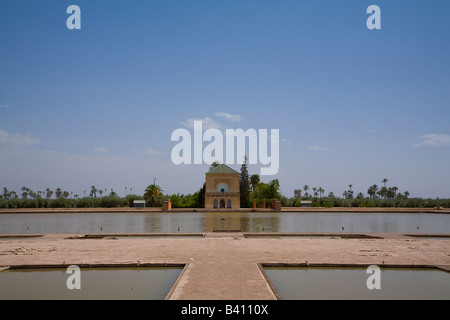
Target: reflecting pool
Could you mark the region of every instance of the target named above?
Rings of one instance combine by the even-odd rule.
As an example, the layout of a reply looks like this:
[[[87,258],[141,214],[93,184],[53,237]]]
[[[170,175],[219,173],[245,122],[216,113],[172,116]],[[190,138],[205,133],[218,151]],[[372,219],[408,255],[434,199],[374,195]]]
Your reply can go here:
[[[80,268],[80,289],[68,289],[66,282],[72,274],[66,273],[66,269],[60,268],[34,269],[12,269],[0,272],[0,300],[13,300],[17,299],[32,300],[36,299],[43,300],[64,300],[68,299],[107,300],[125,299],[142,300],[163,300],[166,296],[177,279],[181,272],[182,268],[168,267],[163,268],[151,267],[136,268]]]
[[[339,212],[328,213],[324,212],[202,212],[175,212],[169,213],[153,212],[111,212],[109,213],[74,213],[0,214],[0,234],[80,233],[147,233],[206,232],[216,230],[240,230],[244,232],[317,232],[330,233],[345,232],[404,233],[450,233],[450,214],[428,213],[373,213]]]
[[[366,273],[366,268],[299,267],[265,267],[264,270],[281,298],[287,300],[319,300],[343,300],[347,299],[358,300],[374,299],[379,300],[398,300],[403,299],[412,300],[421,299],[446,300],[450,299],[450,273],[442,270],[427,268],[406,269],[402,268],[381,268],[380,277],[380,289],[368,289],[366,282],[373,273]]]

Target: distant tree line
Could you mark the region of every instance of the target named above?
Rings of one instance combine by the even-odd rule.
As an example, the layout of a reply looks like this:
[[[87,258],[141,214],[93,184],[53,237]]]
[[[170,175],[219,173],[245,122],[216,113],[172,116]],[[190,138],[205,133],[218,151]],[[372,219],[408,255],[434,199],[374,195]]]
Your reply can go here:
[[[323,187],[310,187],[306,185],[294,190],[294,196],[289,198],[281,195],[279,180],[274,179],[266,183],[260,181],[259,175],[255,174],[249,176],[246,157],[241,167],[240,180],[241,208],[253,207],[253,200],[257,201],[258,207],[264,199],[269,203],[274,199],[279,199],[283,207],[300,207],[302,200],[311,200],[314,207],[381,207],[432,208],[437,207],[450,208],[450,199],[435,199],[409,198],[409,191],[399,192],[397,187],[387,187],[387,179],[380,180],[384,185],[379,188],[376,184],[369,186],[366,197],[362,192],[355,194],[351,183],[340,198],[330,191],[326,196]],[[190,194],[163,194],[163,190],[156,182],[156,178],[145,190],[144,195],[132,194],[132,188],[125,187],[126,197],[119,197],[113,188],[98,188],[92,185],[89,191],[84,191],[83,198],[72,192],[65,191],[60,188],[53,190],[49,188],[36,192],[26,187],[22,187],[19,193],[5,188],[0,196],[0,208],[58,208],[133,207],[134,200],[146,200],[147,207],[161,207],[164,201],[170,199],[173,208],[203,208],[205,203],[205,184],[194,193]],[[212,167],[219,164],[213,162]]]
[[[313,207],[394,207],[417,208],[431,208],[435,207],[450,208],[450,199],[435,199],[409,198],[410,194],[408,191],[400,192],[397,186],[387,187],[388,178],[381,179],[383,186],[380,187],[376,184],[371,185],[367,191],[367,197],[361,191],[355,195],[352,184],[348,184],[348,189],[343,192],[342,197],[336,196],[333,192],[329,192],[325,197],[325,190],[321,187],[310,187],[306,184],[301,188],[294,190],[294,196],[291,198],[281,196],[282,206],[291,207],[300,206],[302,200],[311,200]]]
[[[60,188],[53,190],[47,188],[41,191],[34,191],[27,187],[22,187],[19,193],[8,190],[5,186],[0,197],[0,208],[85,208],[106,207],[104,208],[115,207],[132,207],[134,200],[144,200],[143,196],[131,194],[132,188],[125,188],[126,193],[131,192],[124,197],[119,197],[113,189],[102,189],[92,186],[88,193],[85,189],[83,198],[72,192],[65,191]]]
[[[133,207],[134,200],[146,200],[146,205],[150,207],[160,207],[165,200],[170,199],[174,208],[193,208],[204,207],[204,203],[205,185],[198,191],[193,194],[181,194],[164,195],[160,186],[156,184],[156,178],[153,183],[146,188],[144,195],[140,195],[132,194],[132,188],[125,187],[125,192],[128,193],[125,197],[121,197],[112,189],[104,189],[93,186],[88,190],[85,190],[82,197],[72,192],[65,191],[60,188],[53,190],[47,188],[42,191],[34,191],[27,187],[20,188],[21,192],[11,191],[5,187],[0,195],[0,208],[8,209],[25,208],[91,208],[102,207],[106,208],[119,207]]]

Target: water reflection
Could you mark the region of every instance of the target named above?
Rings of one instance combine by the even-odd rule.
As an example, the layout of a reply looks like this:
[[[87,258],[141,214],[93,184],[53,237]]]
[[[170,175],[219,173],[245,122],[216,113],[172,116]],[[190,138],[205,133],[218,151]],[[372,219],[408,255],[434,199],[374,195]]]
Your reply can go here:
[[[329,299],[356,299],[360,300],[369,299],[381,299],[385,300],[396,299],[430,299],[435,300],[442,299],[446,300],[450,299],[450,273],[435,269],[420,269],[382,268],[380,276],[381,290],[368,290],[366,283],[369,276],[364,268],[299,268],[293,267],[275,268],[264,268],[265,273],[267,274],[281,298],[286,300]]]
[[[241,230],[245,232],[319,232],[326,233],[349,232],[364,233],[368,232],[383,233],[450,233],[450,214],[390,213],[353,213],[340,212],[334,213],[252,212],[187,212],[157,213],[138,213],[134,212],[122,213],[106,213],[22,214],[0,214],[0,234],[75,233],[144,233],[161,232],[165,233],[188,232],[206,232],[216,230]]]

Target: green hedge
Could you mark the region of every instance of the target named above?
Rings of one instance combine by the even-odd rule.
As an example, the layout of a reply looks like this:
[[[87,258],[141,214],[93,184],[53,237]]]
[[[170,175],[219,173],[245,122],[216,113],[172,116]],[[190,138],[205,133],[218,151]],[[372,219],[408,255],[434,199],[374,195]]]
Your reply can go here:
[[[41,198],[31,199],[20,199],[16,198],[12,199],[8,199],[0,198],[0,208],[9,209],[32,208],[90,208],[103,207],[107,208],[116,207],[133,207],[133,200],[144,200],[143,196],[129,195],[123,198],[116,196],[107,196],[99,198],[87,197],[76,199],[59,198],[55,199],[45,199]]]

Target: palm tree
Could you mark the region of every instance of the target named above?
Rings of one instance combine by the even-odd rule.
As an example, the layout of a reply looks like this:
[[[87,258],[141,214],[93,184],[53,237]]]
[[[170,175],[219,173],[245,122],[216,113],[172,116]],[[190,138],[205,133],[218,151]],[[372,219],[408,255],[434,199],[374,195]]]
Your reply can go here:
[[[117,193],[112,189],[114,188],[111,188],[111,192],[110,192],[109,196],[117,196]]]
[[[3,189],[3,197],[6,199],[10,198],[11,194],[5,186]]]
[[[321,187],[319,187],[318,192],[319,192],[319,196],[322,197],[324,192],[324,189]]]
[[[24,186],[20,189],[23,191],[22,194],[22,199],[27,199],[28,194],[28,190],[30,190],[26,187]]]
[[[55,191],[55,195],[58,199],[61,198],[63,193],[61,188],[57,188]]]
[[[29,189],[28,189],[30,197],[31,198],[36,199],[37,195],[36,194],[33,190]]]
[[[155,177],[153,184],[149,185],[145,190],[145,192],[144,196],[147,201],[151,202],[152,207],[154,207],[156,201],[161,199],[163,195],[162,192],[162,190],[160,186],[156,185],[155,180],[156,182],[156,178]]]
[[[383,186],[384,187],[381,187],[379,191],[376,193],[381,197],[379,198],[383,198],[386,199],[388,191],[388,189],[387,188]]]
[[[386,192],[386,197],[389,199],[394,199],[395,197],[395,193],[393,189],[394,188],[388,188]]]
[[[391,188],[394,193],[394,198],[398,197],[397,196],[398,187],[395,186]]]
[[[375,199],[378,189],[378,186],[375,184],[370,187],[369,188],[367,192],[369,195],[371,199]]]
[[[306,184],[303,188],[303,189],[305,192],[305,197],[309,196],[308,195],[309,186],[307,185]]]
[[[52,197],[53,193],[52,189],[51,191],[50,188],[46,188],[45,192],[46,194],[46,198],[49,199]]]
[[[317,196],[316,190],[318,189],[315,187],[313,187],[312,190],[314,191],[313,195],[316,196]]]
[[[98,191],[96,187],[93,185],[92,187],[91,185],[91,190],[90,194],[91,198],[93,195],[95,199],[96,197],[96,195]]]
[[[353,199],[354,190],[353,192],[352,189],[352,184],[349,184],[349,190],[347,192],[347,199]]]
[[[410,194],[407,190],[406,192],[405,190],[404,195],[407,199],[408,198]]]
[[[384,178],[382,181],[383,184],[384,182],[384,186],[386,189],[386,184],[388,181],[388,179]]]

